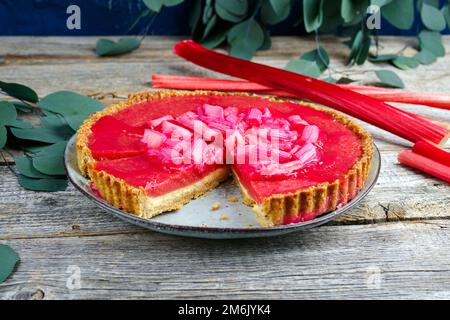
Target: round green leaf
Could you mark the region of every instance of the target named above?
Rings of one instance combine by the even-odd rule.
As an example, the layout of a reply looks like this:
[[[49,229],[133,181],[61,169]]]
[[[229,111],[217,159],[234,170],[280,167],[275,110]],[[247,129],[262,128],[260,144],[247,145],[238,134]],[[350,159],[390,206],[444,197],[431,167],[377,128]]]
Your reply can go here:
[[[393,60],[392,59],[392,64],[398,68],[404,70],[415,68],[419,65],[419,63],[415,58],[402,56],[398,56],[398,57]]]
[[[316,63],[320,70],[322,72],[327,69],[330,62],[330,59],[328,54],[325,49],[321,46],[319,48],[305,53],[299,58],[302,60],[312,61]]]
[[[49,192],[64,191],[68,185],[68,181],[65,179],[34,179],[26,177],[22,175],[18,175],[18,180],[19,184],[24,188],[28,190]]]
[[[68,115],[89,115],[98,111],[104,108],[104,104],[99,101],[86,96],[80,95],[80,94],[68,91],[59,91],[48,95],[39,101],[38,105],[43,109],[51,112],[60,114],[65,116]]]
[[[422,5],[421,11],[420,12],[422,21],[427,28],[434,31],[442,31],[446,26],[446,22],[444,16],[441,11],[437,8],[430,5],[425,2]]]
[[[11,128],[11,131],[14,136],[20,139],[27,140],[43,142],[48,143],[54,143],[63,141],[68,139],[67,137],[63,137],[58,134],[54,130],[42,128]]]
[[[5,126],[4,125],[0,125],[0,149],[2,148],[6,145],[7,139],[7,130]]]
[[[47,175],[65,175],[64,161],[62,156],[46,155],[35,156],[32,160],[33,167],[40,172]]]
[[[411,28],[414,22],[414,0],[393,0],[381,8],[381,12],[383,16],[388,22],[394,26],[399,29],[406,30]],[[401,12],[399,12],[399,8],[401,8]]]
[[[22,146],[22,149],[37,156],[51,155],[56,156],[63,156],[64,154],[65,148],[67,144],[67,141],[62,141],[57,143],[51,144],[34,144],[26,146]]]
[[[207,38],[209,34],[210,34],[212,30],[216,25],[218,20],[217,15],[214,14],[211,18],[206,25],[206,26],[204,30],[203,36],[202,40],[203,39]]]
[[[155,12],[159,12],[162,7],[163,3],[162,2],[164,1],[160,0],[143,0],[143,3],[151,10]]]
[[[17,117],[17,113],[16,109],[12,103],[7,101],[0,101],[0,124],[7,124],[15,121]]]
[[[315,62],[299,59],[298,59],[290,61],[286,66],[285,69],[292,72],[315,78],[317,78],[320,76],[321,72],[319,68]]]
[[[345,22],[348,23],[353,23],[356,21],[360,21],[365,14],[366,14],[366,10],[369,4],[369,0],[342,0],[341,7],[341,15]]]
[[[224,20],[236,23],[242,21],[245,17],[247,13],[248,7],[247,0],[215,0],[215,10],[219,17]]]
[[[2,283],[10,276],[19,260],[19,256],[18,255],[13,249],[6,245],[2,244],[0,244],[0,284]]]
[[[447,5],[445,6],[441,9],[441,13],[442,13],[446,21],[448,27],[450,28],[450,6]]]
[[[284,20],[288,17],[290,13],[291,5],[290,0],[280,0],[278,1],[274,0],[269,1],[265,1],[261,8],[261,18],[263,22],[272,25],[274,25]]]
[[[31,158],[26,156],[22,156],[20,157],[14,157],[16,168],[19,173],[27,177],[32,178],[52,178],[47,175],[43,174],[35,169],[33,166]]]
[[[6,124],[7,126],[17,128],[33,128],[33,125],[31,123],[21,120],[17,119],[15,120],[10,122]]]
[[[35,103],[39,100],[38,96],[34,90],[24,85],[16,83],[9,83],[0,81],[0,89],[9,95],[20,100],[22,100],[30,102]]]
[[[305,28],[307,32],[311,32],[319,29],[322,24],[323,18],[323,0],[303,0],[303,12],[304,22]]]
[[[414,58],[422,64],[424,65],[428,65],[434,63],[437,59],[435,55],[428,50],[427,49],[423,49],[418,53],[416,54]]]
[[[96,46],[96,53],[100,56],[112,56],[119,55],[131,52],[139,48],[141,43],[139,39],[133,38],[121,38],[116,42],[112,40],[108,39],[98,39]]]
[[[263,44],[264,40],[264,33],[261,27],[255,19],[251,18],[247,20],[236,25],[232,28],[228,34],[228,41],[231,46],[230,53],[233,56],[245,59],[250,59],[255,53]]]
[[[421,49],[426,49],[432,53],[437,57],[443,57],[445,54],[445,48],[442,44],[442,40],[441,35],[439,32],[424,30],[420,32],[418,37],[419,39]]]
[[[384,84],[391,87],[400,88],[404,88],[404,84],[400,77],[395,73],[393,71],[387,70],[377,70],[375,72],[380,81]]]

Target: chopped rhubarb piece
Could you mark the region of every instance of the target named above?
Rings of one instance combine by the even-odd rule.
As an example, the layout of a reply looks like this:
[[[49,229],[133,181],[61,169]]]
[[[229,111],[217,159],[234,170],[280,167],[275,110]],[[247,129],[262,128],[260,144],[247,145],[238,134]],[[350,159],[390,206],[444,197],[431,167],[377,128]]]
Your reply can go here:
[[[255,108],[251,108],[247,115],[247,116],[246,120],[248,124],[252,126],[256,125],[260,125],[262,122],[262,113],[259,109]]]
[[[180,126],[165,120],[162,123],[162,127],[161,131],[167,136],[172,136],[172,138],[177,139],[190,139],[192,136],[192,132]]]
[[[311,162],[316,161],[318,160],[316,147],[311,143],[307,143],[298,151],[294,154],[295,157],[305,165]]]
[[[306,126],[310,124],[304,120],[298,115],[293,115],[288,117],[288,121],[295,125],[302,125]]]
[[[399,162],[403,164],[433,176],[449,183],[450,183],[450,166],[448,166],[428,158],[410,151],[405,151],[401,152],[398,156]]]
[[[301,142],[308,144],[308,143],[313,144],[317,142],[319,135],[319,129],[317,126],[313,125],[307,125],[303,130],[301,137]]]
[[[413,152],[421,155],[433,160],[450,167],[450,153],[436,146],[424,141],[419,141],[414,145],[412,150]]]
[[[165,116],[149,121],[149,125],[153,128],[155,128],[157,127],[165,121],[174,120],[173,116],[169,115],[166,115],[168,116]]]
[[[204,104],[203,107],[204,115],[215,119],[224,119],[224,111],[222,107],[208,104]]]
[[[165,135],[157,131],[149,129],[144,130],[144,135],[141,141],[146,144],[149,148],[154,149],[159,148],[164,142],[167,138]]]

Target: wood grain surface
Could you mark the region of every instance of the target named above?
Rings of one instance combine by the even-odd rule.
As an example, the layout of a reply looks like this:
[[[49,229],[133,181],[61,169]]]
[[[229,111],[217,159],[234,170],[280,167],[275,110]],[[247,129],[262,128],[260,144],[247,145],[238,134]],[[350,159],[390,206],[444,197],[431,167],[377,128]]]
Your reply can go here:
[[[396,158],[398,152],[410,146],[408,142],[367,124],[363,124],[373,135],[382,155],[382,170],[377,184],[363,202],[347,214],[320,228],[276,238],[224,241],[189,239],[159,234],[125,223],[96,207],[71,186],[63,193],[38,193],[24,190],[19,186],[13,173],[13,160],[8,154],[6,161],[0,159],[0,243],[8,244],[20,254],[21,261],[16,271],[9,280],[0,285],[0,299],[122,298],[282,298],[345,298],[377,299],[382,298],[450,298],[450,185],[398,164]],[[97,37],[48,37],[44,38],[22,37],[3,37],[0,48],[0,80],[24,83],[36,89],[40,96],[59,90],[71,90],[97,97],[108,103],[125,98],[129,93],[151,90],[150,77],[152,73],[204,76],[221,76],[190,64],[172,54],[170,49],[179,37],[147,37],[139,50],[127,55],[111,58],[98,58],[93,51]],[[448,92],[450,88],[450,54],[434,64],[399,73],[410,91]],[[272,50],[259,52],[255,61],[282,68],[289,60],[314,47],[314,39],[287,37],[275,37]],[[376,66],[370,63],[350,68],[345,66],[348,50],[339,38],[323,38],[324,47],[330,52],[333,69],[350,73],[353,77],[374,80],[373,70],[379,68],[392,69],[389,65]],[[405,109],[450,123],[450,112],[421,106],[398,105]],[[380,40],[385,52],[396,52],[415,39],[385,37]],[[74,268],[79,268],[82,286],[78,289],[68,289],[67,282]],[[450,50],[450,37],[444,37],[445,46]],[[36,121],[35,115],[26,115],[29,120]]]

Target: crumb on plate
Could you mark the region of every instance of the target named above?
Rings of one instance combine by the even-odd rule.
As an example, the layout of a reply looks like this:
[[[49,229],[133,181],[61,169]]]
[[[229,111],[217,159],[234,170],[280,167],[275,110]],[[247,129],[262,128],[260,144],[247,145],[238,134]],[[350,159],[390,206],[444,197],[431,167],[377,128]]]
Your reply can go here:
[[[237,203],[238,202],[238,198],[236,197],[230,197],[229,199],[228,197],[228,202],[233,203]]]
[[[220,202],[216,202],[212,204],[211,210],[214,211],[220,209],[221,205],[221,204]]]
[[[229,220],[230,219],[229,216],[225,215],[221,215],[220,218],[222,220]]]

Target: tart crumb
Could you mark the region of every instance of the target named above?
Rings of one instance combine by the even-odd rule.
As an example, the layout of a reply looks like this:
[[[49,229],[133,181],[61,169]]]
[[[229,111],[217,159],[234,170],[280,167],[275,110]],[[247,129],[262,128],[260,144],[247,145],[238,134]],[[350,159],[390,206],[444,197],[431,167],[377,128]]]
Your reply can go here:
[[[221,203],[219,202],[215,202],[211,207],[211,211],[215,211],[219,209],[220,209],[221,205]]]
[[[253,226],[253,225],[249,223],[248,223],[244,225],[248,228],[254,227]]]
[[[230,197],[229,199],[228,197],[228,202],[233,203],[237,203],[238,202],[238,198],[236,197]]]
[[[229,216],[225,215],[221,215],[220,218],[220,220],[229,220],[230,219]]]

